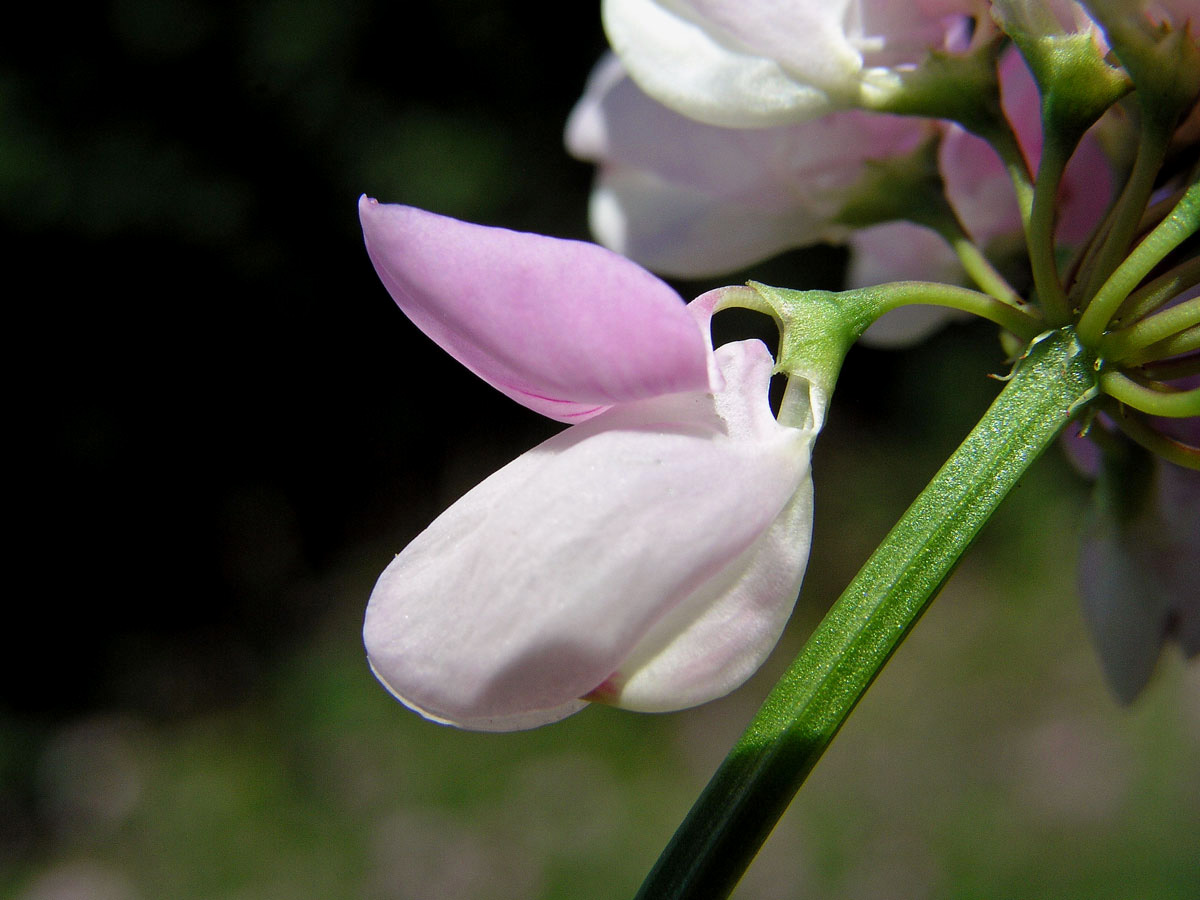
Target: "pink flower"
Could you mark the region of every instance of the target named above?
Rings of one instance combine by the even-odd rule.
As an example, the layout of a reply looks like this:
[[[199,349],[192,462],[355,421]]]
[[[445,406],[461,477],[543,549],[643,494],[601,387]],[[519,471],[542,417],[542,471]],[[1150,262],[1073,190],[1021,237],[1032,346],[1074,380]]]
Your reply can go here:
[[[810,451],[825,407],[818,397],[809,427],[792,429],[775,421],[766,398],[773,362],[762,342],[747,341],[709,350],[707,327],[712,304],[699,301],[689,309],[661,282],[620,257],[591,245],[474,226],[420,211],[365,202],[360,207],[368,247],[377,269],[400,306],[462,362],[526,405],[558,417],[578,409],[591,417],[517,458],[457,501],[390,563],[372,593],[363,630],[370,664],[381,682],[402,702],[434,721],[482,730],[515,730],[558,720],[595,699],[649,712],[676,709],[719,697],[739,685],[763,662],[790,614],[806,563],[811,529]]]

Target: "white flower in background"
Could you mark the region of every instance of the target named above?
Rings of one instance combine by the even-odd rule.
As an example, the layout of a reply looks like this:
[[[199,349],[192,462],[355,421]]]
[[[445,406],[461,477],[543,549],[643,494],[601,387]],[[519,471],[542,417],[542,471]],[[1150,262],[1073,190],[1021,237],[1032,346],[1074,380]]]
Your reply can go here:
[[[732,271],[794,246],[846,239],[850,230],[836,221],[851,188],[861,179],[865,161],[909,153],[934,134],[937,127],[932,121],[855,111],[835,113],[800,124],[754,129],[721,128],[692,120],[655,102],[632,82],[615,56],[608,55],[595,67],[585,92],[568,119],[565,140],[571,154],[600,166],[590,205],[590,225],[599,242],[663,274],[693,278]]]
[[[961,281],[964,276],[951,248],[930,230],[904,221],[851,231],[837,217],[868,163],[904,155],[939,133],[938,163],[949,201],[971,237],[983,247],[1000,240],[1020,249],[1020,218],[1009,177],[999,158],[984,141],[949,123],[853,110],[833,113],[798,124],[761,128],[723,128],[691,120],[650,99],[625,73],[619,61],[609,56],[600,61],[567,124],[566,141],[570,153],[599,165],[589,213],[592,230],[601,243],[661,273],[681,277],[701,277],[736,270],[790,248],[825,241],[847,241],[853,250],[847,284],[856,287],[898,280]],[[1111,176],[1097,140],[1087,136],[1069,167],[1061,189],[1060,239],[1069,245],[1082,239],[1108,203]],[[1004,108],[1032,165],[1036,166],[1041,147],[1038,91],[1018,52],[1010,48],[1001,62],[1000,79]],[[905,343],[925,335],[948,315],[945,310],[912,306],[889,314],[867,332],[868,339],[880,343]]]
[[[1151,679],[1166,640],[1175,639],[1186,658],[1200,655],[1200,473],[1156,458],[1114,436],[1105,454],[1091,440],[1069,433],[1062,438],[1071,460],[1086,474],[1095,479],[1091,509],[1084,524],[1078,570],[1083,616],[1111,692],[1123,703],[1133,702]],[[1175,437],[1193,446],[1200,444],[1200,419],[1192,418],[1158,422]],[[1106,417],[1097,417],[1092,429],[1111,429]]]

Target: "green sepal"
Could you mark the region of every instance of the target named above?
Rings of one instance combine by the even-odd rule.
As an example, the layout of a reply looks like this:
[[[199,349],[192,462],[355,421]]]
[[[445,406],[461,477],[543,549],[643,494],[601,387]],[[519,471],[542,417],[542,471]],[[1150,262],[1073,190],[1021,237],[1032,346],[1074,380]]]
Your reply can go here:
[[[1100,47],[1090,33],[1064,32],[1049,7],[1041,2],[993,3],[992,15],[1004,32],[1013,40],[1033,75],[1041,94],[1044,132],[1048,135],[1062,135],[1059,139],[1071,145],[1109,108],[1131,90],[1132,84],[1126,73],[1106,61]]]
[[[1137,92],[1143,115],[1156,119],[1163,128],[1172,129],[1180,118],[1195,102],[1200,92],[1200,51],[1185,24],[1177,28],[1153,24],[1137,6],[1120,0],[1083,0],[1083,4],[1103,29],[1114,54],[1127,71]]]
[[[1131,90],[1132,84],[1125,72],[1108,64],[1088,34],[1057,34],[1036,36],[1012,34],[1036,81],[1042,98],[1043,129],[1047,135],[1053,134],[1072,144],[1114,104]]]
[[[780,329],[780,342],[775,369],[791,378],[800,377],[811,383],[827,398],[832,395],[845,356],[863,332],[884,311],[880,303],[872,294],[860,292],[803,291],[778,288],[750,281],[748,287],[769,310]]]
[[[887,70],[871,71],[866,74],[861,100],[862,107],[873,111],[952,120],[985,139],[992,140],[998,129],[1007,129],[1001,104],[996,62],[1005,43],[1001,34],[964,53],[933,50],[916,68],[901,71]]]
[[[927,226],[942,234],[960,230],[955,213],[946,196],[944,183],[938,164],[939,136],[933,136],[907,154],[866,161],[863,174],[847,193],[845,202],[832,222],[853,229],[860,229],[887,222],[904,220]]]

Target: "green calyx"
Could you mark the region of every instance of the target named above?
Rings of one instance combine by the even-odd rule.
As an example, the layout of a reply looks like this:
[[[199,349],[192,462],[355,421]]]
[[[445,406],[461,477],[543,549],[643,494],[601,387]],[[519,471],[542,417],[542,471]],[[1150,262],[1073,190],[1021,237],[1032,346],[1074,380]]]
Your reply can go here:
[[[1136,90],[1144,116],[1158,119],[1170,127],[1195,101],[1200,91],[1200,52],[1185,23],[1176,23],[1179,27],[1153,24],[1137,5],[1111,0],[1084,0],[1084,4],[1096,21],[1100,23],[1116,57],[1127,71]]]
[[[876,316],[869,303],[856,302],[852,292],[806,291],[787,290],[752,282],[749,286],[773,312],[780,329],[780,345],[775,368],[789,377],[800,377],[811,383],[827,397],[831,395],[845,357],[851,347]]]
[[[1004,45],[1003,36],[998,36],[965,53],[931,51],[921,63],[911,70],[867,73],[860,105],[873,111],[952,120],[980,136],[989,136],[1004,123],[997,72],[997,59]]]
[[[1073,143],[1114,104],[1132,89],[1132,83],[1124,71],[1107,63],[1091,36],[1086,34],[1056,34],[1033,36],[1014,34],[1013,38],[1033,74],[1041,93],[1044,128],[1046,133],[1058,135]]]
[[[927,226],[941,233],[958,221],[947,199],[937,157],[939,138],[932,137],[907,154],[866,161],[863,174],[847,193],[841,209],[834,219],[834,223],[854,229],[863,228],[891,221],[906,220]]]

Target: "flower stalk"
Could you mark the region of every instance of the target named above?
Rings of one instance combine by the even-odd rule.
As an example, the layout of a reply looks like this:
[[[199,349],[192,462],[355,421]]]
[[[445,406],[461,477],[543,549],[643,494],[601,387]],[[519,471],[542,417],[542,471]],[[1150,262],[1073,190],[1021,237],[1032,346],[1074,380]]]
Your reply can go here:
[[[1095,359],[1068,328],[1046,333],[1033,341],[1008,383],[978,425],[910,507],[827,614],[708,785],[641,888],[638,898],[668,900],[727,897],[791,800],[859,700],[949,576],[978,533],[1022,474],[1098,393]]]
[[[1200,228],[1200,182],[1194,182],[1169,216],[1153,230],[1111,274],[1093,298],[1079,321],[1079,337],[1091,346],[1095,346],[1105,331],[1112,317],[1141,281],[1173,250]]]

